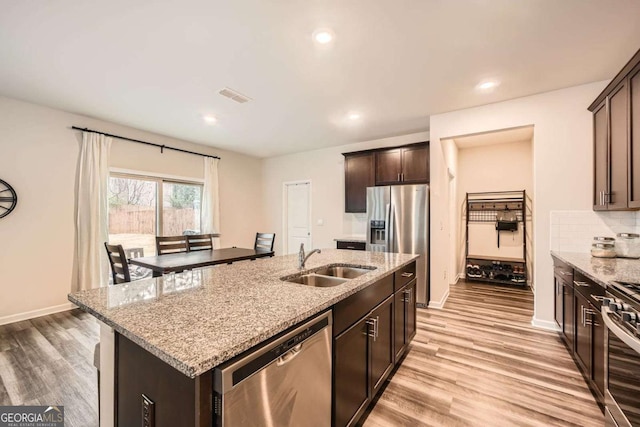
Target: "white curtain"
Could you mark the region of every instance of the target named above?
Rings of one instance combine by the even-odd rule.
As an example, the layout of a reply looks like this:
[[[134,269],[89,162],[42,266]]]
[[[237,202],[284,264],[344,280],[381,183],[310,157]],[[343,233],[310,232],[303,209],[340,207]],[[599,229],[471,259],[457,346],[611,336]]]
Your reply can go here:
[[[103,135],[89,132],[83,132],[83,139],[81,148],[78,175],[76,229],[77,247],[77,286],[79,290],[95,288],[108,285],[109,265],[104,245],[108,240],[108,202],[109,154],[112,139]]]
[[[219,195],[218,164],[220,159],[209,157],[204,157],[204,182],[201,215],[201,226],[203,234],[213,234],[220,233]],[[219,247],[219,239],[214,237],[213,242],[214,249]]]

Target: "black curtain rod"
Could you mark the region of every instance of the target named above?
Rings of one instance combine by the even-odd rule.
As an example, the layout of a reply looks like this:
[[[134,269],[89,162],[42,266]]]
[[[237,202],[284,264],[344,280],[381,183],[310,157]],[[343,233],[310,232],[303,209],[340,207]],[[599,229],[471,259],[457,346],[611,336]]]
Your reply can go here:
[[[165,149],[184,153],[219,159],[221,158],[218,156],[210,155],[196,152],[173,147],[144,141],[121,136],[111,134],[86,128],[82,128],[74,126],[70,127],[74,130],[78,130],[88,132],[100,134],[111,137],[132,142],[143,144],[160,148],[162,153]]]

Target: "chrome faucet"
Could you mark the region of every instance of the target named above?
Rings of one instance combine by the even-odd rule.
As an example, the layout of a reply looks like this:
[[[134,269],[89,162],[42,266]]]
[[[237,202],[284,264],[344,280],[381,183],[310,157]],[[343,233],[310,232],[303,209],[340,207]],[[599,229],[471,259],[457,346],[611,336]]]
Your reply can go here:
[[[321,253],[321,249],[315,249],[305,255],[304,247],[304,243],[301,243],[300,248],[298,255],[298,267],[299,269],[303,269],[308,258],[315,253]]]

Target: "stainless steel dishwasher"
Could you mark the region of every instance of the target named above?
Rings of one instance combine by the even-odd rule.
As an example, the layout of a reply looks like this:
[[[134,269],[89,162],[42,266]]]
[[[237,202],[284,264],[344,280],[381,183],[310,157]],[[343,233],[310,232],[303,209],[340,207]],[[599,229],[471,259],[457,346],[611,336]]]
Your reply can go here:
[[[332,350],[332,321],[331,312],[326,312],[320,316],[296,326],[291,331],[242,357],[222,365],[214,370],[214,425],[227,427],[244,426],[268,426],[272,427],[293,426],[331,426]]]

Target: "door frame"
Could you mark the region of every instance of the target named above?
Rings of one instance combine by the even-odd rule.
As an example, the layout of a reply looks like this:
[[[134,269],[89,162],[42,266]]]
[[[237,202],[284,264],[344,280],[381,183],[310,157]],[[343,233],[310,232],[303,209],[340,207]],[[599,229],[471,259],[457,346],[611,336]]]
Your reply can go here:
[[[312,212],[312,182],[310,178],[305,180],[287,181],[283,182],[282,201],[282,220],[283,240],[282,238],[283,246],[282,254],[285,255],[289,253],[288,242],[288,186],[303,184],[308,184],[309,188],[308,211],[309,215],[308,219],[309,229],[309,249],[313,247],[313,235]]]

